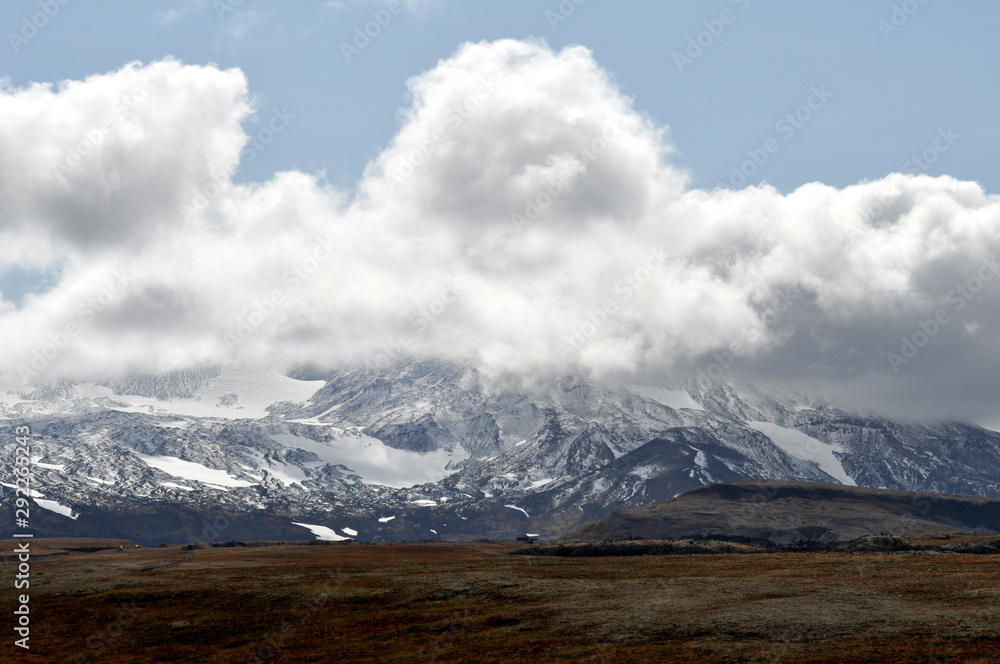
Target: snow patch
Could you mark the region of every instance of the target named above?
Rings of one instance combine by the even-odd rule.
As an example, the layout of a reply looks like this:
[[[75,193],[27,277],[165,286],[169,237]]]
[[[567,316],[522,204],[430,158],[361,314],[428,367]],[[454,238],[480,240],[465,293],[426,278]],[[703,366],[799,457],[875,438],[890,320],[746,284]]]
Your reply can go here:
[[[116,483],[111,480],[107,480],[88,476],[84,476],[84,478],[91,481],[99,484],[108,485],[113,485]]]
[[[288,433],[280,433],[271,435],[272,440],[284,446],[314,453],[326,464],[344,466],[351,472],[361,476],[364,484],[378,484],[396,488],[406,488],[422,484],[437,482],[458,471],[446,468],[450,462],[459,458],[444,450],[422,453],[396,449],[387,446],[379,440],[360,433],[338,436],[328,443]]]
[[[36,498],[35,503],[40,507],[44,509],[70,518],[75,520],[78,518],[79,514],[74,515],[72,509],[61,504],[56,501]]]
[[[342,527],[341,530],[348,535],[355,537],[359,534],[356,530],[346,527]]]
[[[285,463],[272,458],[266,458],[261,452],[255,452],[254,455],[256,459],[257,466],[253,470],[263,470],[270,474],[279,481],[286,487],[296,483],[305,488],[303,483],[309,479],[303,470],[297,466]]]
[[[390,516],[388,517],[383,517],[377,520],[381,523],[387,523],[396,518],[396,516]]]
[[[194,488],[179,484],[171,482],[163,482],[158,485],[165,487],[177,489],[187,491],[193,491]]]
[[[503,506],[512,509],[517,510],[523,513],[526,517],[530,518],[530,517],[526,510],[517,506],[508,504]]]
[[[152,456],[133,451],[132,453],[150,466],[158,469],[170,475],[188,480],[197,481],[216,488],[237,487],[253,486],[253,483],[238,479],[231,476],[225,471],[212,469],[200,464],[183,460],[175,457],[165,456]]]
[[[639,478],[642,480],[649,480],[656,476],[656,468],[652,466],[640,466],[633,469],[630,474]]]
[[[631,385],[627,388],[635,394],[639,395],[668,407],[676,410],[681,409],[704,410],[701,404],[696,401],[684,390],[669,390],[662,388],[652,386],[638,385]]]
[[[321,418],[328,414],[341,408],[345,404],[339,403],[313,417],[301,419],[290,419],[289,422],[293,422],[318,426],[333,426],[332,423],[322,421]]]
[[[63,472],[66,466],[62,464],[52,464],[44,463],[37,461],[33,461],[31,465],[41,468]]]
[[[37,498],[45,496],[36,490],[29,488],[28,492],[30,498]],[[17,490],[18,489],[17,485],[3,482],[0,482],[0,486],[6,487]]]
[[[822,470],[845,485],[857,486],[854,480],[846,473],[840,460],[835,456],[834,452],[844,452],[844,448],[836,444],[828,444],[807,435],[797,430],[783,427],[768,422],[746,422],[747,426],[764,434],[777,446],[787,453],[799,459],[816,463]]]
[[[303,527],[309,530],[315,535],[317,540],[330,541],[343,541],[350,540],[351,538],[338,535],[333,529],[323,526],[296,522],[292,522],[293,524]]]

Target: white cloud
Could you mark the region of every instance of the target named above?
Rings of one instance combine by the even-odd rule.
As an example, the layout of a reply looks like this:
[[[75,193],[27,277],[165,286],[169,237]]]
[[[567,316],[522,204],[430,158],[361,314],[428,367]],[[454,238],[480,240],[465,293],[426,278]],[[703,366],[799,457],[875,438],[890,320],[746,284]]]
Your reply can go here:
[[[128,368],[159,371],[190,364],[236,360],[332,364],[380,357],[387,352],[456,357],[476,354],[489,366],[521,371],[578,370],[605,376],[616,372],[680,370],[740,343],[741,356],[732,370],[764,377],[806,377],[830,388],[849,376],[853,392],[883,400],[941,406],[994,403],[998,379],[987,370],[996,354],[1000,284],[981,262],[997,254],[1000,200],[971,182],[896,174],[842,189],[811,183],[785,196],[770,187],[710,192],[688,189],[686,173],[674,166],[666,129],[640,113],[582,46],[555,53],[542,43],[507,41],[463,45],[455,55],[408,82],[412,98],[395,140],[371,162],[355,192],[338,190],[314,175],[287,171],[266,182],[239,186],[230,180],[247,138],[239,125],[252,110],[243,73],[165,61],[66,84],[0,91],[0,267],[33,258],[40,266],[64,264],[60,285],[14,309],[0,302],[0,367],[17,370],[51,334],[75,323],[82,331],[46,365],[51,372],[115,372]],[[901,366],[887,360],[941,309],[950,318]],[[124,113],[115,112],[115,100],[132,94],[158,71],[160,80]],[[56,169],[90,134],[96,140],[75,169]],[[127,288],[93,300],[111,287],[114,268],[127,275]],[[89,133],[109,116],[114,122],[100,137]],[[201,191],[203,212],[185,215]],[[978,277],[977,293],[959,294]],[[248,339],[227,343],[253,327]]]
[[[984,327],[976,321],[974,321],[964,323],[964,329],[966,334],[971,337],[977,337]]]
[[[18,262],[18,257],[36,251],[51,257],[61,252],[80,256],[120,251],[125,247],[135,248],[166,227],[181,233],[175,211],[211,173],[233,171],[245,139],[239,123],[249,111],[246,80],[239,70],[220,71],[211,67],[182,66],[177,61],[165,60],[146,67],[134,62],[115,72],[60,84],[58,88],[37,83],[23,89],[0,88],[0,113],[5,124],[0,130],[0,149],[7,157],[0,159],[0,241],[0,261]]]

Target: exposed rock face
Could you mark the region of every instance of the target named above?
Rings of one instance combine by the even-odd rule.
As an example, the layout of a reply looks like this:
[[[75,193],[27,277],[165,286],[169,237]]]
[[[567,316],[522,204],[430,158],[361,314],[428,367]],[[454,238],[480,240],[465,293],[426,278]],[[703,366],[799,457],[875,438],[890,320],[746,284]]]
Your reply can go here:
[[[914,425],[850,412],[804,395],[770,392],[748,385],[675,381],[666,376],[654,386],[595,383],[575,377],[539,377],[530,385],[481,373],[472,363],[418,361],[378,368],[352,367],[333,372],[300,372],[297,379],[244,367],[216,367],[158,376],[124,376],[103,385],[60,383],[0,387],[0,421],[32,427],[37,498],[59,505],[34,521],[50,535],[122,536],[146,544],[183,541],[225,512],[246,539],[317,537],[300,522],[364,541],[499,538],[538,533],[544,541],[566,535],[615,510],[655,505],[703,485],[753,479],[840,483],[905,490],[1000,496],[1000,433],[962,424]],[[824,523],[788,523],[787,537],[822,541],[850,534]],[[13,438],[0,439],[0,481],[13,487]],[[692,520],[686,536],[725,526]],[[922,502],[905,514],[922,520]]]
[[[204,383],[219,376],[221,372],[221,368],[217,366],[208,366],[199,368],[176,371],[161,375],[133,374],[127,374],[99,383],[112,389],[116,395],[134,395],[152,397],[163,400],[174,398],[191,398]]]

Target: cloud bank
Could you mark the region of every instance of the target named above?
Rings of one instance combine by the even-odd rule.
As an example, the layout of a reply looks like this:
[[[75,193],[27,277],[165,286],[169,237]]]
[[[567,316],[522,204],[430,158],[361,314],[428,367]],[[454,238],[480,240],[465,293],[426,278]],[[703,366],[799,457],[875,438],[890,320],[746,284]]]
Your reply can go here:
[[[34,380],[52,374],[88,376],[233,362],[334,365],[351,362],[385,363],[397,355],[479,359],[486,367],[521,372],[572,371],[601,376],[703,371],[705,375],[794,380],[940,416],[973,417],[991,411],[998,389],[1000,199],[970,181],[898,174],[840,189],[813,182],[785,195],[768,186],[708,191],[690,189],[685,172],[675,163],[667,129],[640,113],[583,46],[554,52],[543,43],[508,40],[462,45],[453,56],[407,82],[413,103],[400,114],[400,130],[351,191],[334,188],[318,174],[283,172],[261,183],[235,184],[239,162],[255,158],[293,124],[295,109],[254,108],[243,73],[165,60],[76,81],[0,89],[0,268],[61,269],[58,286],[17,306],[0,298],[0,368]],[[261,133],[248,137],[241,124],[252,112],[269,119]]]

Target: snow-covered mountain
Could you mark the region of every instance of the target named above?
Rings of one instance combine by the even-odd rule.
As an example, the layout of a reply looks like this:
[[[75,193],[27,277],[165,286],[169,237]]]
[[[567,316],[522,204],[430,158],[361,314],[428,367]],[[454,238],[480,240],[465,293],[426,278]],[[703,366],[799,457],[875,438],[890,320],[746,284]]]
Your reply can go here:
[[[873,487],[1000,496],[1000,433],[950,422],[929,427],[852,413],[798,394],[775,395],[744,385],[664,380],[655,385],[606,385],[569,377],[525,383],[486,376],[471,363],[402,362],[383,369],[349,368],[329,374],[285,376],[263,368],[215,367],[158,376],[131,375],[98,383],[0,386],[0,418],[9,425],[0,477],[5,492],[13,490],[14,425],[32,427],[35,501],[31,522],[38,534],[125,537],[148,544],[206,540],[350,538],[369,541],[438,538],[510,537],[531,533],[545,537],[565,534],[616,509],[657,503],[704,484],[749,479],[824,481]],[[13,502],[8,502],[5,535],[13,530]]]

